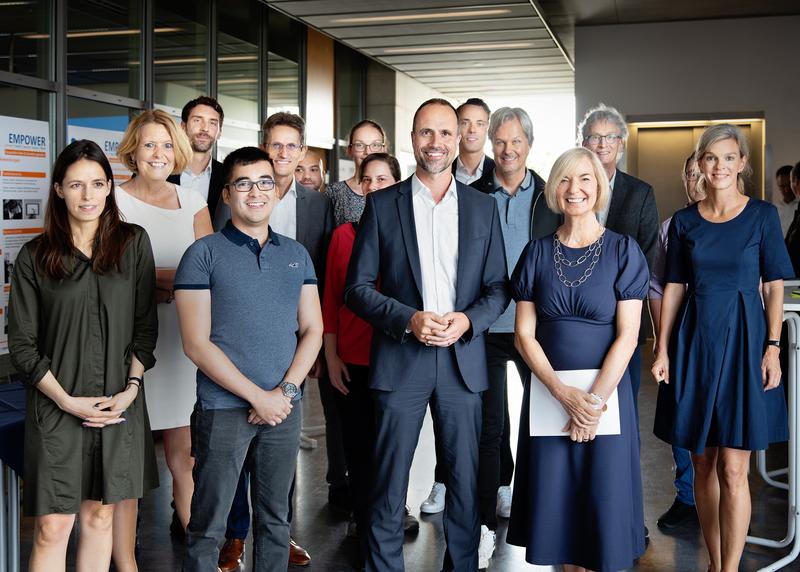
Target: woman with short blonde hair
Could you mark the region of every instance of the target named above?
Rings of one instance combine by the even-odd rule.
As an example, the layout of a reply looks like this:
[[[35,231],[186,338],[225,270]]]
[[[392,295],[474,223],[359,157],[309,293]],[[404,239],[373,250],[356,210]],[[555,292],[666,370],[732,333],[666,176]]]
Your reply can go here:
[[[550,209],[563,215],[565,221],[553,234],[531,241],[524,250],[511,277],[511,291],[516,302],[515,345],[533,374],[526,385],[521,414],[515,480],[507,543],[526,547],[526,562],[542,565],[563,565],[566,572],[613,571],[630,568],[645,549],[643,505],[637,416],[628,365],[637,344],[643,300],[647,291],[649,274],[645,257],[633,238],[615,233],[599,224],[596,214],[608,200],[608,179],[597,157],[586,148],[569,149],[556,160],[544,191]],[[549,415],[562,417],[557,426],[543,427],[537,421]],[[610,418],[608,431],[599,431],[604,418]],[[581,385],[567,382],[572,375],[580,377]]]
[[[564,176],[572,172],[586,159],[592,167],[591,171],[597,182],[597,197],[593,207],[593,212],[599,212],[603,210],[610,199],[610,186],[605,171],[595,153],[583,147],[577,147],[564,152],[556,161],[551,170],[544,192],[545,198],[549,209],[558,214],[563,214],[559,207],[557,195],[557,190]]]
[[[166,112],[159,110],[147,110],[130,122],[118,150],[119,159],[136,174],[132,179],[116,188],[116,197],[123,219],[144,227],[150,237],[156,266],[156,298],[158,314],[159,340],[155,351],[157,363],[145,380],[149,418],[153,430],[162,430],[166,461],[173,478],[172,492],[176,510],[170,530],[181,537],[188,523],[193,490],[191,444],[189,425],[196,398],[196,367],[183,353],[177,315],[175,310],[173,285],[176,268],[184,252],[195,240],[213,232],[205,199],[197,192],[166,181],[171,174],[179,173],[190,163],[192,152],[188,139]],[[127,572],[135,570],[134,548],[135,544],[136,503],[125,501],[115,514],[114,533],[114,559],[117,570]]]

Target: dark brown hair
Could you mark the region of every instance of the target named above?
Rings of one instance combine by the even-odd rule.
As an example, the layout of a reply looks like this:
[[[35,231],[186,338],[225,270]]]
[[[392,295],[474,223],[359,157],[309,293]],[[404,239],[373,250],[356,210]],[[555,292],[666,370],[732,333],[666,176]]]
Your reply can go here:
[[[121,262],[125,249],[134,235],[133,226],[121,221],[118,207],[115,200],[113,181],[113,175],[109,161],[98,145],[91,140],[77,140],[66,147],[59,155],[54,164],[44,222],[44,231],[38,238],[36,257],[45,273],[53,279],[60,280],[68,277],[72,272],[76,255],[65,200],[57,195],[56,186],[62,186],[69,167],[81,160],[93,161],[100,165],[110,185],[110,192],[106,199],[104,209],[100,216],[99,226],[95,236],[91,261],[92,271],[97,274],[105,274],[115,269],[122,271]],[[69,257],[71,264],[65,264],[65,257]]]
[[[295,129],[300,134],[301,145],[305,146],[305,121],[301,116],[287,112],[278,112],[269,116],[262,126],[262,142],[266,143],[270,130],[277,126],[286,126]]]
[[[372,162],[382,162],[388,165],[390,172],[395,180],[395,182],[399,182],[401,179],[401,169],[398,161],[394,156],[387,153],[378,152],[380,153],[372,153],[365,157],[360,166],[358,172],[358,178],[360,182],[366,166]]]
[[[220,126],[222,126],[224,119],[224,112],[221,106],[216,99],[206,96],[201,96],[190,101],[182,108],[181,119],[183,123],[187,123],[192,110],[199,105],[204,105],[209,107],[218,113]]]

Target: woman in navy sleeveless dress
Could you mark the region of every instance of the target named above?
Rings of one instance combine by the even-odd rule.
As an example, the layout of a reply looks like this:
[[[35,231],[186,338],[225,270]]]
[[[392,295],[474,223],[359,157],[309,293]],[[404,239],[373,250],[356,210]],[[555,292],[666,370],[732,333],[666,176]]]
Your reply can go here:
[[[525,249],[512,276],[512,293],[518,304],[515,335],[523,358],[570,415],[570,436],[531,437],[529,426],[530,383],[526,384],[521,417],[515,484],[507,542],[526,547],[526,561],[542,565],[564,564],[566,570],[585,569],[610,572],[631,567],[645,549],[642,491],[636,416],[627,365],[637,342],[642,301],[648,289],[648,266],[635,240],[603,228],[594,215],[608,199],[608,182],[599,162],[592,152],[579,147],[566,152],[555,163],[545,193],[550,209],[564,214],[565,222],[555,235],[532,241]],[[621,434],[594,436],[603,403],[617,388]],[[555,370],[600,369],[590,393],[564,386],[555,376]]]
[[[709,571],[737,570],[749,525],[750,501],[747,478],[751,451],[765,449],[769,443],[788,439],[784,392],[772,390],[780,383],[779,343],[782,319],[783,279],[794,275],[782,238],[778,214],[774,205],[742,195],[742,172],[746,170],[748,149],[740,131],[732,125],[719,125],[708,128],[698,142],[696,154],[703,177],[698,186],[707,193],[707,199],[675,213],[669,229],[666,280],[661,316],[661,335],[652,372],[657,381],[665,381],[659,388],[654,433],[665,442],[693,451],[696,506],[710,558]]]

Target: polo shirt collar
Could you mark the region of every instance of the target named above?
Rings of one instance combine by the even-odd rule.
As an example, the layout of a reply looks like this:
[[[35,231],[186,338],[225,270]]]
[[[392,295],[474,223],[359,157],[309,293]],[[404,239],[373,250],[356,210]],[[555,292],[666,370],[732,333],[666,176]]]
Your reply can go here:
[[[516,192],[525,192],[533,187],[533,178],[530,170],[526,168],[526,173],[525,177]],[[496,190],[504,191],[503,192],[508,195],[512,194],[506,189],[503,186],[500,182],[497,175],[495,170],[492,175],[493,177],[493,183]]]
[[[233,225],[232,221],[230,219],[220,232],[235,245],[240,246],[246,245],[250,247],[255,239],[243,232]],[[277,234],[269,227],[268,233],[268,241],[277,246],[281,245]],[[258,250],[261,250],[260,245]]]

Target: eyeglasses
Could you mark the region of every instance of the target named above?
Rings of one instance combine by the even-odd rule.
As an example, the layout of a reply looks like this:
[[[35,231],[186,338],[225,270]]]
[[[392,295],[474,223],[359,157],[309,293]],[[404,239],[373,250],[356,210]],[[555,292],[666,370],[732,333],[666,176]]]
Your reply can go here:
[[[605,135],[593,134],[586,137],[585,141],[593,145],[597,145],[603,140],[609,144],[615,144],[619,142],[622,138],[622,136],[618,134],[609,134]]]
[[[265,178],[254,181],[248,179],[240,179],[231,184],[227,185],[230,188],[232,188],[238,192],[243,193],[250,192],[253,186],[256,185],[260,191],[272,191],[275,187],[275,181],[271,178]]]
[[[268,147],[273,153],[278,154],[285,148],[288,153],[292,155],[300,151],[304,146],[292,143],[284,144],[275,142],[269,144]]]
[[[377,152],[385,147],[385,143],[381,141],[375,141],[368,144],[358,141],[351,144],[353,149],[358,152],[362,152],[367,148],[373,152]]]

